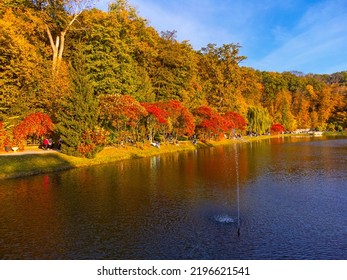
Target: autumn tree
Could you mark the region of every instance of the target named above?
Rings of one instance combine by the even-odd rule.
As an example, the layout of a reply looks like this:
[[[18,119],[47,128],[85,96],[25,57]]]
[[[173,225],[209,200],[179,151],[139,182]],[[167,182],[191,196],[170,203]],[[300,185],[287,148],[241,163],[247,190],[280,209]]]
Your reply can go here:
[[[292,107],[293,105],[293,115],[295,115],[296,122],[298,128],[305,128],[309,129],[310,127],[310,101],[305,96],[305,94],[297,92],[295,95],[295,97]]]
[[[138,135],[140,123],[141,119],[147,115],[146,109],[137,101],[132,96],[116,94],[109,94],[107,95],[103,95],[99,97],[100,103],[100,120],[103,126],[107,129],[112,131],[111,140],[113,142],[117,142],[119,143],[126,140],[127,138],[131,138],[132,141],[137,141],[141,135]]]
[[[338,101],[337,101],[332,94],[332,90],[326,86],[324,86],[318,95],[319,100],[317,108],[318,116],[318,130],[326,130],[327,126],[327,122],[332,113],[335,108],[335,104],[336,106]]]
[[[154,137],[160,130],[163,125],[167,125],[168,124],[168,120],[169,114],[164,110],[159,107],[158,107],[156,103],[141,103],[141,104],[146,110],[148,114],[144,119],[144,124],[146,128],[147,132],[148,140],[151,142],[153,142]]]
[[[47,114],[39,112],[37,112],[28,115],[19,124],[15,126],[14,131],[14,133],[18,135],[19,137],[17,138],[27,139],[25,138],[31,137],[35,139],[38,139],[43,136],[53,133],[54,127],[53,123],[51,119]]]
[[[181,43],[177,41],[176,35],[176,31],[167,31],[161,33],[161,37],[158,39],[157,48],[158,53],[156,57],[153,61],[153,65],[149,69],[154,91],[156,97],[156,101],[162,100],[164,101],[177,100],[188,104],[192,102],[192,97],[198,89],[197,83],[198,61],[196,54],[190,44],[186,41]]]
[[[245,118],[239,114],[235,112],[227,112],[222,116],[224,119],[226,123],[226,127],[228,132],[229,130],[229,134],[234,136],[235,137],[236,132],[240,133],[246,129],[247,124]]]
[[[287,130],[285,128],[282,124],[276,123],[272,125],[270,129],[271,134],[275,134],[275,135],[283,133]]]
[[[133,97],[136,102],[155,103],[163,111],[171,110],[159,106],[167,106],[173,100],[179,101],[188,111],[203,106],[207,106],[216,110],[217,115],[224,116],[229,112],[234,112],[247,117],[248,125],[258,131],[268,131],[262,125],[257,116],[264,120],[268,117],[272,122],[281,123],[288,131],[297,128],[337,129],[342,130],[346,125],[346,98],[347,72],[341,72],[330,75],[303,74],[295,71],[283,73],[260,71],[238,65],[246,58],[240,54],[240,44],[227,44],[220,46],[210,44],[198,51],[194,50],[189,41],[178,42],[175,30],[158,33],[126,0],[116,0],[110,3],[108,11],[89,9],[94,1],[90,0],[1,0],[0,6],[0,108],[5,108],[0,113],[0,120],[10,116],[17,116],[21,118],[33,112],[44,112],[51,116],[54,123],[58,120],[60,113],[66,111],[66,101],[71,99],[75,93],[75,82],[70,74],[70,64],[74,65],[76,53],[83,56],[85,72],[95,97],[107,95],[120,95]],[[166,137],[170,134],[180,135],[190,135],[194,123],[190,122],[188,130],[183,123],[190,118],[188,113],[182,113],[180,119],[171,111],[166,123],[160,123],[157,131]],[[153,123],[158,120],[153,115],[140,118],[132,123],[126,123],[120,130],[123,134],[139,139],[148,132],[143,121],[152,118]],[[224,119],[229,132],[234,122],[228,118]],[[115,133],[118,128],[110,127],[110,132]],[[220,126],[216,131],[223,130]]]
[[[25,145],[28,138],[36,139],[40,139],[44,135],[52,134],[54,129],[53,123],[51,119],[46,113],[37,112],[28,115],[21,121],[6,131],[7,142],[9,141],[8,145],[17,146],[23,151]]]
[[[17,132],[21,132],[16,129],[15,129],[19,122],[19,116],[16,116],[12,117],[7,117],[5,121],[0,121],[0,142],[1,148],[5,147],[18,146],[22,149],[24,148],[24,143],[22,142],[26,139],[25,138],[22,133]]]
[[[347,128],[347,78],[346,79],[346,83],[343,83],[343,85],[335,84],[331,86],[332,93],[334,97],[334,110],[332,110],[330,117],[328,121],[330,124],[330,129],[334,130],[341,131]],[[347,76],[347,71],[346,73],[345,71],[346,75]],[[342,82],[344,81],[343,79]]]
[[[294,131],[297,127],[297,123],[293,114],[292,113],[292,96],[289,91],[285,90],[278,93],[277,94],[273,105],[274,110],[274,114],[273,118],[275,122],[283,123],[284,127],[290,131]]]
[[[188,136],[193,136],[195,127],[194,118],[190,111],[179,101],[173,100],[169,100],[171,101],[157,103],[160,108],[167,112],[168,116],[168,121],[167,130],[163,133],[166,139],[171,135],[175,140],[179,137]]]
[[[243,101],[249,106],[256,106],[260,104],[262,98],[264,87],[262,81],[262,77],[261,72],[248,67],[240,67],[240,73],[241,77],[240,82],[238,88],[241,93],[243,97]],[[240,113],[245,116],[247,112],[247,108],[241,107],[238,113]]]
[[[32,12],[15,6],[14,9],[2,7],[0,19],[0,107],[7,108],[6,114],[11,115],[24,115],[37,109],[42,106],[40,88],[40,84],[44,70],[44,58],[39,47],[40,45],[39,34],[41,29],[40,24],[40,19]]]
[[[51,64],[49,60],[50,52],[49,48],[47,48],[45,30],[45,18],[43,10],[45,1],[21,1],[6,1],[0,5],[0,51],[2,55],[0,57],[0,107],[6,107],[8,115],[17,115],[24,116],[29,113],[37,111],[43,111],[54,117],[54,113],[59,110],[59,104],[58,100],[69,93],[70,81],[67,67],[62,65],[59,74],[52,77]],[[40,9],[36,5],[43,6]]]
[[[194,110],[194,114],[196,122],[196,131],[199,137],[205,139],[216,139],[218,138],[234,125],[229,122],[224,118],[215,110],[208,106],[201,106]]]
[[[117,36],[120,42],[115,42],[116,47],[123,49],[117,53],[121,67],[119,67],[118,78],[122,83],[120,88],[122,94],[130,95],[140,102],[151,102],[155,101],[155,92],[153,82],[152,70],[158,55],[158,44],[160,36],[156,30],[148,25],[148,21],[140,16],[135,8],[129,4],[128,0],[118,0],[109,5],[109,13],[117,22],[119,27]]]

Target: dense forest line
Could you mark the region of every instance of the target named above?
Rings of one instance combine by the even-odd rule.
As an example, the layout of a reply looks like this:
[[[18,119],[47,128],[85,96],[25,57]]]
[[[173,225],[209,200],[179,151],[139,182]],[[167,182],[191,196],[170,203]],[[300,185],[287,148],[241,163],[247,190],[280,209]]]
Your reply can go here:
[[[241,66],[244,56],[240,55],[240,45],[232,43],[221,46],[210,44],[200,50],[194,50],[188,41],[178,42],[175,31],[158,32],[125,0],[119,0],[110,4],[108,12],[92,8],[92,0],[1,0],[0,5],[0,146],[19,145],[24,139],[41,137],[50,133],[63,140],[63,152],[91,157],[104,145],[129,141],[133,142],[175,139],[182,137],[217,138],[221,136],[245,133],[265,134],[271,131],[293,131],[297,129],[307,129],[341,131],[347,129],[347,71],[328,75],[305,74],[298,72],[267,72]]]

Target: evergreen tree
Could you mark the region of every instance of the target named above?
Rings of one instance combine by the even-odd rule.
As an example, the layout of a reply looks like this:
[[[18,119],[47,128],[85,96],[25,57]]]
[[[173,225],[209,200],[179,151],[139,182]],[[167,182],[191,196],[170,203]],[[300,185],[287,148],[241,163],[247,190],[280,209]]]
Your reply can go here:
[[[83,68],[81,59],[77,59],[75,67],[73,67],[71,71],[73,86],[73,93],[63,101],[62,110],[58,118],[58,132],[63,142],[62,148],[62,152],[69,155],[80,156],[91,158],[102,148],[103,141],[100,137],[100,130],[97,126],[98,114],[98,100],[95,98],[93,88],[90,81]]]

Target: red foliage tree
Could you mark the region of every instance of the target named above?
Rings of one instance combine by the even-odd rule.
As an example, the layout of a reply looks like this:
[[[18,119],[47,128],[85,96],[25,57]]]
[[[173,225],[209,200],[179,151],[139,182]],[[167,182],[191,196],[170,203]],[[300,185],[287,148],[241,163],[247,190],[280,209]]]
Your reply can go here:
[[[50,117],[46,114],[38,112],[29,115],[20,123],[14,128],[14,133],[15,133],[20,137],[29,137],[27,136],[37,137],[37,138],[52,132],[54,127],[53,123]]]
[[[153,116],[158,123],[162,123],[163,124],[167,123],[167,118],[168,120],[169,115],[166,111],[160,108],[154,103],[141,103],[141,104],[146,110],[149,115]]]
[[[167,112],[169,116],[168,121],[168,130],[166,134],[171,133],[174,138],[176,139],[181,136],[191,136],[194,134],[195,126],[194,118],[187,108],[183,106],[183,105],[180,101],[172,100],[171,101],[163,102],[158,103],[158,107],[159,107]]]
[[[239,114],[235,112],[228,112],[224,114],[223,117],[226,123],[226,125],[229,131],[231,131],[235,132],[235,130],[244,131],[246,128],[247,123],[246,122],[245,118],[243,117]]]
[[[196,118],[197,132],[200,137],[207,139],[215,138],[219,137],[229,129],[229,127],[235,125],[229,121],[229,122],[217,112],[208,106],[200,106],[193,112]]]
[[[20,146],[21,150],[23,147],[23,141],[30,137],[38,138],[53,132],[54,127],[53,123],[51,119],[48,115],[44,113],[37,112],[29,115],[12,129],[12,137],[13,135],[12,145]]]
[[[275,134],[276,135],[280,133],[282,133],[286,131],[283,125],[282,125],[278,123],[274,124],[273,124],[270,129],[271,134]]]
[[[137,132],[139,129],[140,120],[148,114],[144,107],[137,101],[136,101],[134,97],[126,95],[114,94],[116,95],[106,95],[100,97],[100,117],[104,125],[108,126],[108,128],[115,128],[116,136],[120,141],[128,135],[132,137],[137,141]]]
[[[148,114],[145,119],[145,124],[149,141],[152,142],[155,134],[159,131],[160,127],[164,125],[167,125],[168,121],[169,114],[164,110],[159,107],[154,103],[141,103],[141,104],[146,110]]]

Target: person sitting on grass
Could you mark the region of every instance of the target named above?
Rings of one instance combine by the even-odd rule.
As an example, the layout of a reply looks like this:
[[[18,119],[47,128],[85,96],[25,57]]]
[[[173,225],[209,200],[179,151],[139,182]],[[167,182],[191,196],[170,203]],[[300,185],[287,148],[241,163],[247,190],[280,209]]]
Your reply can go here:
[[[46,137],[43,142],[43,148],[44,150],[48,150],[49,146],[49,141]]]

